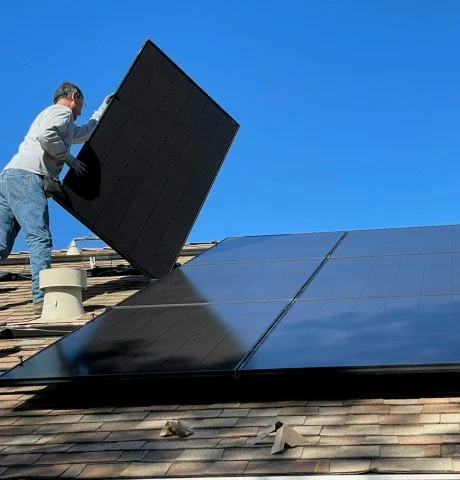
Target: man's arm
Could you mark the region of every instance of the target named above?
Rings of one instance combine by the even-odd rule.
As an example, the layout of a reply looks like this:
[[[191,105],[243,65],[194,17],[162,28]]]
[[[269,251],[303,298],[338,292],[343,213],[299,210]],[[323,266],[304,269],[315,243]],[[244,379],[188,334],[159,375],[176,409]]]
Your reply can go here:
[[[36,137],[43,149],[50,155],[58,160],[65,161],[70,151],[71,144],[63,141],[63,138],[72,121],[72,113],[70,109],[53,109],[42,122],[36,135]]]
[[[89,138],[97,123],[98,119],[97,119],[93,117],[85,124],[79,127],[74,125],[73,136],[73,144],[79,144],[83,143]]]
[[[73,125],[72,113],[70,109],[62,109],[53,109],[47,117],[42,122],[36,135],[36,137],[43,149],[50,155],[58,160],[65,162],[69,167],[73,169],[79,174],[85,173],[86,169],[82,162],[70,154],[70,150],[72,143],[72,138],[68,131]],[[68,137],[67,142],[62,139]]]

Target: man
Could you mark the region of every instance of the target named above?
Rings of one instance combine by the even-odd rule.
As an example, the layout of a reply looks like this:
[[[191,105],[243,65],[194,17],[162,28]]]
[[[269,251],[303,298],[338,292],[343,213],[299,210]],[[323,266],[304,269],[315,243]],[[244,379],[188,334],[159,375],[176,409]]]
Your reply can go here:
[[[73,143],[85,143],[107,107],[112,95],[108,96],[86,124],[78,127],[73,123],[80,115],[84,105],[83,92],[75,85],[65,81],[55,92],[53,104],[42,111],[35,119],[16,153],[0,174],[0,260],[9,257],[20,228],[24,231],[26,241],[29,246],[34,314],[41,315],[44,293],[39,287],[39,272],[50,267],[51,263],[52,237],[49,226],[49,214],[47,197],[44,190],[43,179],[48,176],[57,180],[65,163],[79,175],[85,174],[86,169],[83,163],[69,153]]]

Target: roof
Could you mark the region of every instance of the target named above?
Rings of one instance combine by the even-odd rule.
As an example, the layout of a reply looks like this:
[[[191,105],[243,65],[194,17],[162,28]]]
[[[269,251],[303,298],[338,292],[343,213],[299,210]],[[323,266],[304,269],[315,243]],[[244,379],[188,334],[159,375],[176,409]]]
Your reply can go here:
[[[238,399],[225,403],[204,402],[189,404],[160,400],[160,394],[147,388],[145,392],[121,392],[103,395],[97,392],[78,392],[65,390],[57,385],[48,387],[0,387],[0,474],[1,478],[17,477],[116,478],[153,476],[158,477],[291,474],[423,472],[444,473],[460,471],[460,398],[440,398],[296,399],[287,391],[283,399],[275,401]],[[81,325],[110,306],[118,303],[149,283],[142,275],[122,272],[115,276],[88,277],[88,289],[83,292],[85,314],[74,325]],[[29,280],[0,281],[0,320],[12,328],[24,326],[33,321]],[[26,338],[0,339],[0,369],[7,369],[61,337],[49,335],[45,324],[43,335]],[[53,267],[88,268],[90,256],[95,256],[98,267],[113,267],[128,264],[110,249],[86,249],[82,257],[69,263],[64,251],[53,252]],[[304,444],[272,455],[273,436],[268,436],[258,444],[253,444],[254,439],[277,421],[285,422],[305,438]],[[159,436],[166,421],[181,419],[193,428],[194,434],[186,438]],[[20,253],[11,256],[1,270],[27,274],[27,254]],[[185,245],[179,260],[182,265],[196,254],[214,244]],[[20,347],[20,352],[7,353],[13,347]],[[84,393],[79,400],[77,393]]]

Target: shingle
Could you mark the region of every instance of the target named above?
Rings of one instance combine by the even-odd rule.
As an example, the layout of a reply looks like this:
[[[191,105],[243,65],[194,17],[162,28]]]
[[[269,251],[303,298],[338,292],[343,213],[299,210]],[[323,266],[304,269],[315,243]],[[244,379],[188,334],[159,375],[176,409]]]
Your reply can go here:
[[[53,439],[53,443],[77,443],[96,442],[100,442],[104,440],[109,434],[108,432],[101,432],[98,431],[94,432],[86,432],[66,433],[58,434],[51,437]]]
[[[304,424],[306,420],[306,416],[281,416],[275,417],[263,416],[259,417],[247,416],[249,417],[237,418],[235,419],[237,426],[269,426],[277,421],[281,421],[291,426],[299,426]]]
[[[35,444],[41,437],[41,435],[25,434],[27,435],[18,435],[14,436],[10,435],[5,436],[0,434],[0,445],[8,445],[6,446],[15,445],[26,445]]]
[[[190,461],[186,462],[174,463],[168,471],[167,476],[209,476],[232,475],[237,475],[242,474],[245,470],[248,462],[244,461],[226,461],[204,462],[194,462]]]
[[[224,449],[213,448],[215,449],[189,449],[182,451],[176,460],[179,461],[193,461],[220,460],[224,452]]]
[[[416,405],[421,403],[419,399],[384,399],[383,403],[385,404],[392,405]]]
[[[165,425],[165,420],[156,420],[152,421],[143,420],[139,421],[132,421],[110,422],[104,422],[99,429],[105,431],[119,431],[130,430],[137,429],[135,430],[148,429],[160,429]]]
[[[40,458],[41,454],[17,454],[5,455],[1,454],[0,457],[0,466],[6,466],[13,465],[17,466],[22,465],[29,465],[34,463]]]
[[[281,408],[253,408],[255,409],[250,409],[249,416],[252,417],[275,417],[280,414]]]
[[[453,468],[453,464],[452,459],[448,458],[415,458],[414,461],[414,469],[417,471],[451,471]]]
[[[394,436],[388,436],[377,435],[373,436],[340,436],[336,437],[332,436],[320,436],[320,445],[379,445],[394,444],[398,444],[398,437]]]
[[[304,474],[313,473],[317,474],[328,473],[330,468],[330,461],[327,459],[320,459],[314,460],[302,459],[289,462],[291,474]]]
[[[378,425],[347,425],[343,426],[325,426],[321,431],[321,435],[336,436],[342,436],[371,435],[377,435],[381,434],[386,435],[396,435],[393,433],[384,433],[383,430],[385,427]]]
[[[51,478],[59,476],[69,469],[70,465],[61,465],[37,466],[11,467],[7,469],[4,473],[0,473],[4,479],[11,478],[30,478],[51,477]]]
[[[451,414],[444,413],[440,414],[440,422],[443,423],[460,423],[460,413],[456,414]]]
[[[418,446],[399,445],[397,446],[381,446],[380,453],[380,457],[400,457],[404,458],[417,457],[439,457],[441,452],[440,445]]]
[[[127,421],[142,420],[146,418],[149,412],[133,412],[131,413],[107,414],[94,414],[86,415],[82,416],[80,422],[84,423],[88,422],[89,423],[118,422]]]
[[[221,412],[220,417],[244,417],[248,415],[249,413],[249,409],[245,409],[235,408],[233,409],[225,409]]]
[[[244,472],[245,475],[277,475],[290,474],[292,467],[292,462],[277,461],[276,458],[274,460],[256,461],[251,461],[247,462],[247,466]]]
[[[107,451],[140,450],[145,445],[146,441],[128,441],[126,442],[105,442],[83,443],[72,446],[69,450],[69,452],[88,452]]]
[[[342,458],[365,457],[378,457],[380,446],[317,446],[315,447],[303,447],[302,458]]]
[[[61,424],[73,424],[78,422],[84,416],[80,415],[63,415],[61,416],[30,416],[20,418],[16,423],[16,425],[36,425]]]
[[[379,415],[379,424],[389,424],[398,425],[411,424],[434,423],[439,423],[440,419],[440,414],[392,414],[388,415]]]
[[[351,415],[330,415],[326,416],[322,415],[315,415],[307,416],[305,421],[305,425],[335,425],[358,424],[379,424],[379,417],[377,414],[367,415],[349,414]]]
[[[290,459],[301,458],[302,452],[302,448],[300,447],[285,450],[275,456],[270,453],[272,447],[262,447],[258,448],[240,448],[228,449],[224,451],[223,460],[250,460],[271,459],[275,458],[279,460],[284,459]]]
[[[398,443],[404,445],[402,444],[411,445],[430,445],[443,443],[449,441],[444,439],[444,437],[449,437],[448,435],[444,436],[440,435],[418,435],[410,436],[402,435],[398,437]],[[454,437],[456,436],[451,436]]]
[[[138,462],[134,462],[124,470],[121,475],[123,477],[146,476],[160,476],[165,475],[171,466],[171,463],[150,463]]]
[[[422,412],[423,405],[404,405],[402,406],[390,406],[390,414],[418,414]]]
[[[290,416],[295,415],[293,416],[299,415],[299,416],[318,414],[319,410],[319,407],[309,406],[303,406],[299,407],[282,407],[278,414],[280,416]]]
[[[51,453],[64,452],[69,450],[73,445],[71,442],[66,444],[48,444],[23,445],[19,445],[7,447],[1,451],[1,455],[14,454],[22,454],[45,453]]]
[[[218,443],[220,438],[208,439],[202,439],[196,440],[192,438],[188,439],[181,439],[177,437],[173,440],[167,440],[149,441],[144,444],[142,448],[146,450],[155,449],[157,450],[162,449],[181,449],[210,448],[215,447]]]
[[[460,413],[460,403],[436,403],[434,404],[426,404],[422,406],[421,413]]]
[[[111,464],[89,465],[85,466],[82,472],[78,476],[78,478],[101,478],[106,479],[112,477],[117,477],[121,475],[126,469],[128,465],[120,463],[121,464]]]
[[[128,462],[139,461],[144,460],[148,452],[146,451],[136,450],[138,451],[126,451],[119,457],[117,461],[122,462]]]
[[[86,466],[86,464],[74,464],[76,465],[71,465],[61,476],[61,477],[66,478],[75,478],[83,471]]]
[[[447,445],[442,445],[442,456],[445,457],[460,457],[460,445],[452,444],[445,444]]]
[[[235,417],[236,418],[220,418],[198,419],[194,419],[193,421],[189,422],[193,428],[214,428],[227,427],[231,427],[236,426],[239,419]],[[246,425],[241,425],[244,426]]]
[[[73,424],[51,425],[45,425],[38,427],[35,433],[43,434],[47,434],[54,433],[52,434],[75,432],[85,432],[94,431],[100,428],[103,425],[100,423],[75,423]]]
[[[52,454],[48,454],[42,455],[38,462],[40,464],[54,464],[65,463],[69,464],[78,463],[90,463],[111,462],[117,460],[121,455],[120,451],[111,451],[107,452],[87,452]]]
[[[369,471],[371,463],[371,460],[359,459],[361,460],[330,460],[330,473],[354,473],[358,474],[360,473]]]

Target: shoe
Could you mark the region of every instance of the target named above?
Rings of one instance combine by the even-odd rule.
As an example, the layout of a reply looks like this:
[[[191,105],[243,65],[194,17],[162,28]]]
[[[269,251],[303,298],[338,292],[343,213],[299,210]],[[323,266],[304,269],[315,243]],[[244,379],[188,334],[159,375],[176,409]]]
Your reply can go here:
[[[39,316],[41,316],[43,307],[43,301],[40,301],[33,304],[33,311],[34,315]]]

